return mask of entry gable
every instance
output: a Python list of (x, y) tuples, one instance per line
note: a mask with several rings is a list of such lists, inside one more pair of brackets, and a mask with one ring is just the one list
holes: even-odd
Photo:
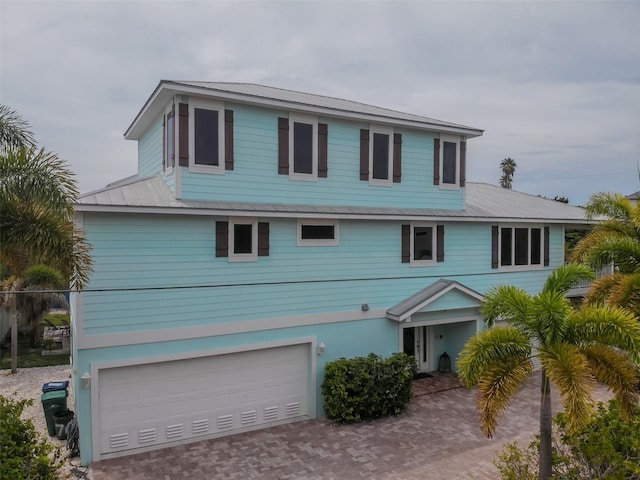
[(426, 307), (432, 307), (438, 304), (438, 310), (478, 307), (483, 299), (483, 295), (455, 281), (450, 280), (440, 279), (431, 285), (421, 290), (392, 307), (388, 309), (386, 313), (387, 318), (400, 322), (405, 320), (415, 313), (421, 311), (432, 310)]

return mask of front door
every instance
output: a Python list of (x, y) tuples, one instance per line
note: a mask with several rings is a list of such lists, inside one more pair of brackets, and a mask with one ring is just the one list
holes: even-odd
[(431, 328), (428, 326), (421, 326), (417, 327), (403, 328), (403, 350), (406, 355), (414, 355), (419, 372), (426, 372), (434, 370), (431, 357)]

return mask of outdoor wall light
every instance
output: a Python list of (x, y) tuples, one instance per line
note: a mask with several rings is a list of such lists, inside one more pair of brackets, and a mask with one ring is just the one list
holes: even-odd
[(317, 347), (317, 355), (321, 356), (324, 354), (326, 347), (324, 343), (322, 341)]
[(90, 373), (86, 372), (81, 376), (82, 384), (83, 388), (89, 388), (89, 387), (91, 383), (91, 377)]
[(362, 311), (366, 311), (365, 312), (369, 310), (369, 305), (365, 303), (364, 302), (361, 306)]

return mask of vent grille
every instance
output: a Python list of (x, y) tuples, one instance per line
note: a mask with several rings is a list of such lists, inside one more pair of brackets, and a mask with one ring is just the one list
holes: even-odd
[(279, 408), (276, 404), (276, 406), (266, 407), (265, 406), (263, 414), (265, 422), (266, 421), (272, 421), (277, 420), (279, 413)]
[(219, 416), (217, 419), (217, 425), (218, 429), (224, 429), (231, 428), (233, 425), (233, 414), (228, 414), (230, 415)]
[(181, 437), (183, 436), (183, 424), (181, 423), (182, 424), (167, 425), (165, 429), (165, 435), (167, 439), (171, 439)]
[(207, 419), (204, 419), (200, 420), (196, 420), (192, 422), (192, 433), (195, 435), (200, 434), (207, 433), (209, 428), (209, 420)]
[(241, 417), (241, 424), (244, 425), (252, 423), (255, 423), (257, 418), (257, 410), (252, 410), (250, 411), (242, 412)]
[(157, 432), (155, 427), (150, 429), (138, 430), (138, 443), (148, 443), (156, 441), (157, 436)]
[(129, 437), (128, 433), (122, 433), (118, 434), (113, 434), (109, 436), (109, 445), (110, 449), (115, 449), (127, 447), (129, 443)]
[(291, 403), (287, 403), (285, 408), (285, 412), (286, 416), (292, 416), (299, 415), (300, 411), (300, 403), (298, 402), (295, 402)]

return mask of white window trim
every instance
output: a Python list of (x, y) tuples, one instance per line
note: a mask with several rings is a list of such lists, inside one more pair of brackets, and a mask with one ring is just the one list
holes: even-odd
[[(246, 262), (257, 261), (258, 257), (258, 223), (257, 218), (235, 217), (230, 217), (228, 224), (228, 246), (229, 244), (228, 259), (229, 262)], [(252, 252), (248, 254), (237, 254), (233, 253), (235, 236), (235, 225), (252, 225)]]
[[(498, 224), (499, 231), (498, 250), (499, 271), (511, 272), (518, 271), (544, 270), (544, 226), (527, 224)], [(515, 265), (515, 228), (528, 228), (528, 265)], [(511, 259), (512, 265), (502, 266), (502, 228), (510, 228), (512, 231), (512, 242)], [(532, 265), (531, 262), (531, 229), (539, 229), (541, 234), (540, 243), (540, 264)]]
[[(437, 224), (426, 222), (412, 222), (410, 225), (410, 265), (415, 266), (431, 266), (436, 265), (437, 261)], [(415, 227), (430, 227), (432, 230), (432, 260), (414, 260), (414, 244), (415, 236), (414, 231)]]
[(163, 124), (162, 126), (163, 130), (163, 170), (165, 174), (171, 174), (179, 161), (179, 153), (177, 152), (178, 138), (178, 120), (177, 107), (174, 111), (173, 119), (174, 123), (174, 165), (170, 166), (166, 165), (168, 159), (164, 156), (169, 153), (168, 151), (168, 139), (167, 130), (168, 116), (175, 105), (173, 99), (166, 107), (164, 111)]
[[(297, 228), (297, 246), (339, 246), (339, 220), (319, 219), (298, 219)], [(302, 239), (302, 225), (313, 225), (334, 226), (334, 239)]]
[[(225, 112), (223, 103), (209, 100), (199, 99), (190, 99), (189, 102), (189, 159), (189, 172), (200, 173), (225, 174), (225, 143)], [(217, 166), (201, 165), (195, 163), (195, 119), (194, 108), (218, 111), (218, 155), (219, 163)]]
[[(391, 186), (393, 183), (393, 162), (394, 132), (393, 128), (376, 125), (370, 125), (369, 136), (369, 185), (386, 186)], [(373, 155), (374, 135), (375, 133), (388, 135), (389, 137), (388, 166), (387, 179), (374, 179), (373, 174)]]
[[(462, 139), (458, 136), (440, 135), (439, 166), (440, 189), (451, 190), (460, 190), (460, 146)], [(444, 142), (456, 143), (456, 173), (455, 184), (444, 183)]]
[[(289, 179), (291, 180), (312, 181), (313, 182), (317, 181), (318, 175), (318, 122), (317, 117), (295, 113), (290, 113), (289, 118)], [(310, 174), (300, 173), (294, 172), (294, 123), (312, 124), (312, 173)]]

